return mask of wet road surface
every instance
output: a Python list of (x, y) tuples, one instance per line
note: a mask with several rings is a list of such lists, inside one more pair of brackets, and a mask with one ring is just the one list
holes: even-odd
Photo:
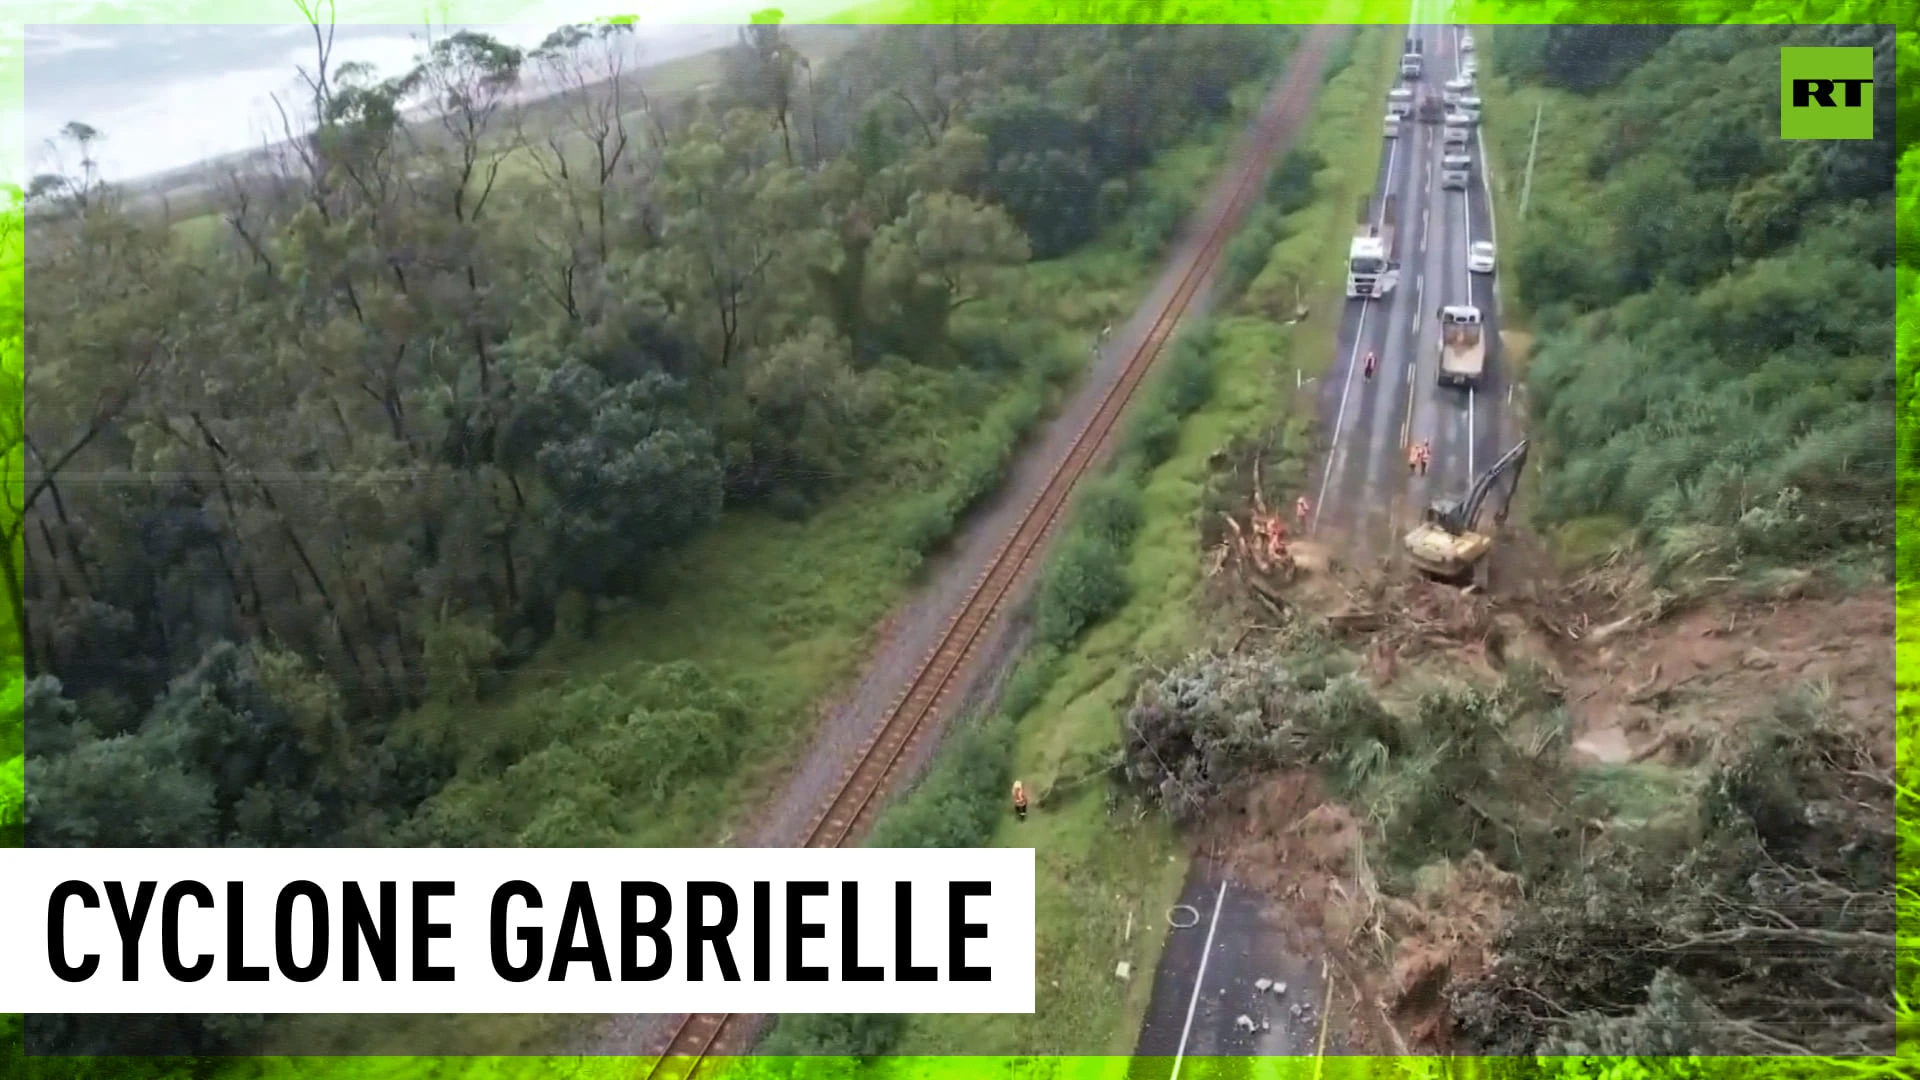
[[(1387, 194), (1398, 196), (1397, 226), (1392, 257), (1400, 263), (1398, 286), (1385, 297), (1347, 300), (1333, 368), (1319, 390), (1325, 451), (1312, 530), (1318, 539), (1338, 539), (1354, 561), (1393, 554), (1399, 537), (1417, 522), (1420, 508), (1435, 498), (1463, 496), (1474, 476), (1506, 450), (1509, 387), (1499, 356), (1499, 321), (1492, 276), (1467, 272), (1470, 243), (1495, 239), (1480, 128), (1474, 126), (1468, 149), (1474, 164), (1466, 191), (1441, 189), (1442, 125), (1411, 121), (1383, 145), (1371, 212), (1379, 225)], [(1481, 310), (1487, 357), (1483, 383), (1473, 390), (1438, 386), (1440, 306), (1470, 303)], [(1425, 43), (1428, 83), (1433, 90), (1459, 72), (1460, 32), (1448, 24), (1414, 27)], [(1425, 439), (1432, 445), (1432, 464), (1423, 478), (1407, 467), (1408, 447)], [(1375, 351), (1379, 363), (1373, 379), (1363, 377), (1364, 356)]]

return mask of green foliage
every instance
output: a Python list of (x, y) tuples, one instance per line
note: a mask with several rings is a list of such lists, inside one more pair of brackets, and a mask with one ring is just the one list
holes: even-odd
[(1159, 362), (1159, 370), (1148, 396), (1132, 409), (1121, 450), (1123, 466), (1139, 476), (1163, 463), (1171, 456), (1178, 443), (1181, 421), (1207, 402), (1214, 390), (1214, 355), (1220, 343), (1212, 323), (1187, 327), (1173, 342)]
[(0, 701), (0, 849), (22, 846), (24, 842), (25, 750), (24, 682), (17, 676), (12, 676), (2, 692), (5, 696)]
[(1672, 26), (1611, 25), (1503, 26), (1489, 51), (1492, 72), (1500, 75), (1543, 82), (1579, 92), (1592, 92), (1616, 84), (1676, 32)]
[[(1837, 42), (1840, 28), (1743, 27), (1653, 32), (1624, 27), (1503, 28), (1496, 49), (1544, 49), (1560, 58), (1507, 69), (1525, 79), (1572, 79), (1597, 96), (1551, 106), (1580, 112), (1582, 128), (1595, 133), (1589, 173), (1601, 182), (1589, 197), (1543, 160), (1535, 207), (1513, 258), (1521, 302), (1535, 314), (1539, 336), (1528, 366), (1532, 426), (1543, 453), (1540, 512), (1553, 523), (1611, 515), (1636, 525), (1664, 574), (1837, 560), (1889, 566), (1893, 549), (1894, 381), (1888, 377), (1896, 270), (1887, 226), (1893, 209), (1891, 160), (1864, 144), (1843, 161), (1828, 145), (1777, 140), (1778, 50), (1783, 45)], [(1601, 68), (1579, 67), (1583, 40), (1626, 35), (1617, 50), (1595, 49)], [(1564, 141), (1541, 143), (1541, 158), (1582, 152)], [(1875, 99), (1894, 97), (1890, 60)], [(1891, 57), (1892, 38), (1863, 39)]]
[(457, 749), (467, 757), (459, 777), (429, 797), (412, 816), (397, 825), (397, 843), (427, 846), (614, 846), (632, 834), (638, 820), (687, 795), (690, 788), (726, 775), (744, 749), (754, 709), (750, 693), (714, 678), (689, 661), (654, 665), (639, 664), (620, 674), (555, 694), (529, 696), (489, 731), (465, 726), (410, 731), (429, 748)]
[(1326, 166), (1325, 159), (1315, 151), (1297, 148), (1290, 151), (1268, 178), (1264, 200), (1249, 212), (1246, 219), (1227, 244), (1219, 277), (1220, 294), (1228, 299), (1239, 298), (1267, 265), (1274, 248), (1290, 234), (1286, 218), (1312, 203), (1314, 196), (1314, 175)]
[[(1233, 87), (1269, 71), (1282, 43), (1292, 39), (1294, 31), (1275, 28), (1227, 27), (1137, 28), (1088, 71), (1057, 80), (1041, 76), (1051, 62), (1066, 70), (1065, 57), (1036, 56), (1032, 66), (1000, 73), (993, 102), (968, 121), (987, 141), (986, 187), (1028, 235), (1037, 257), (1052, 258), (1090, 240), (1100, 224), (1102, 192), (1108, 179), (1127, 175), (1198, 127), (1227, 116)], [(1067, 44), (1065, 37), (1040, 33), (1027, 38), (1031, 50), (1042, 55)], [(1181, 78), (1141, 77), (1144, 72), (1176, 72)]]
[(1143, 202), (1132, 214), (1132, 229), (1129, 235), (1130, 247), (1144, 259), (1156, 259), (1166, 252), (1169, 245), (1194, 209), (1191, 193), (1177, 191), (1154, 195)]
[(798, 1014), (783, 1018), (755, 1053), (763, 1056), (817, 1058), (824, 1056), (862, 1059), (885, 1055), (896, 1046), (908, 1017), (897, 1014)]
[(1062, 538), (1058, 549), (1050, 559), (1038, 590), (1034, 628), (1037, 642), (1060, 649), (1072, 643), (1084, 630), (1122, 607), (1131, 593), (1125, 566), (1125, 550), (1102, 538), (1083, 530)]

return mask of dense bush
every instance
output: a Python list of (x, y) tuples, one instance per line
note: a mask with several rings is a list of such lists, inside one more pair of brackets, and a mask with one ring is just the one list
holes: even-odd
[[(1581, 105), (1600, 135), (1591, 171), (1601, 182), (1591, 201), (1545, 188), (1513, 260), (1520, 298), (1535, 315), (1540, 336), (1528, 372), (1533, 429), (1542, 449), (1542, 510), (1549, 521), (1612, 515), (1638, 527), (1664, 569), (1861, 557), (1890, 570), (1893, 535), (1894, 439), (1892, 161), (1888, 142), (1835, 144), (1778, 141), (1775, 107), (1779, 46), (1823, 43), (1844, 28), (1704, 28), (1633, 38), (1647, 48), (1612, 54), (1597, 46), (1632, 28), (1558, 27), (1540, 31), (1562, 48), (1606, 57), (1607, 69), (1583, 77), (1614, 88)], [(1861, 40), (1885, 55), (1875, 101), (1893, 101), (1890, 34)]]

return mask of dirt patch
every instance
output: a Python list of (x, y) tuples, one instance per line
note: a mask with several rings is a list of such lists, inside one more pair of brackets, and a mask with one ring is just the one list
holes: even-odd
[(1438, 864), (1422, 873), (1412, 898), (1383, 897), (1368, 863), (1364, 824), (1350, 809), (1328, 798), (1317, 776), (1291, 771), (1244, 791), (1213, 823), (1210, 840), (1239, 880), (1264, 891), (1285, 913), (1297, 949), (1327, 956), (1338, 975), (1339, 1026), (1347, 1053), (1400, 1053), (1445, 1047), (1448, 1024), (1443, 990), (1450, 980), (1484, 971), (1503, 918), (1520, 899), (1520, 880), (1499, 870), (1477, 851), (1457, 864)]
[(1405, 1053), (1407, 1048), (1390, 1021), (1386, 984), (1379, 978), (1389, 942), (1384, 934), (1382, 901), (1366, 860), (1363, 823), (1351, 810), (1328, 797), (1318, 777), (1307, 771), (1293, 771), (1267, 780), (1239, 794), (1209, 823), (1205, 841), (1241, 882), (1264, 892), (1279, 912), (1275, 922), (1288, 928), (1290, 947), (1303, 954), (1326, 957), (1331, 980), (1328, 1021), (1338, 1052), (1352, 1054)]
[(1493, 960), (1493, 944), (1505, 918), (1522, 900), (1521, 879), (1497, 868), (1477, 850), (1458, 863), (1440, 863), (1423, 870), (1412, 899), (1386, 899), (1387, 933), (1394, 942), (1394, 961), (1389, 982), (1394, 1020), (1414, 1048), (1450, 1050), (1448, 1014), (1443, 993), (1448, 982), (1479, 976)]
[(1245, 792), (1213, 823), (1218, 849), (1230, 853), (1229, 863), (1238, 878), (1286, 903), (1298, 926), (1312, 931), (1300, 944), (1304, 948), (1343, 946), (1370, 921), (1365, 892), (1358, 884), (1363, 873), (1362, 825), (1350, 811), (1329, 799), (1316, 776), (1307, 772), (1293, 772), (1273, 778)]
[(1712, 757), (1745, 722), (1770, 710), (1787, 693), (1802, 692), (1825, 695), (1886, 764), (1893, 760), (1894, 651), (1890, 646), (1895, 624), (1894, 597), (1887, 590), (1841, 598), (1810, 598), (1781, 602), (1721, 600), (1652, 624), (1604, 635), (1598, 643), (1572, 643), (1549, 649), (1559, 657), (1575, 748), (1596, 762), (1646, 761), (1685, 766)]

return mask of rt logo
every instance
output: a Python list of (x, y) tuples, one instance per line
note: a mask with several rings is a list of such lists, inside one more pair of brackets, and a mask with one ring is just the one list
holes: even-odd
[(1781, 52), (1781, 138), (1793, 140), (1870, 140), (1874, 138), (1873, 81), (1873, 50), (1868, 47), (1782, 47)]

